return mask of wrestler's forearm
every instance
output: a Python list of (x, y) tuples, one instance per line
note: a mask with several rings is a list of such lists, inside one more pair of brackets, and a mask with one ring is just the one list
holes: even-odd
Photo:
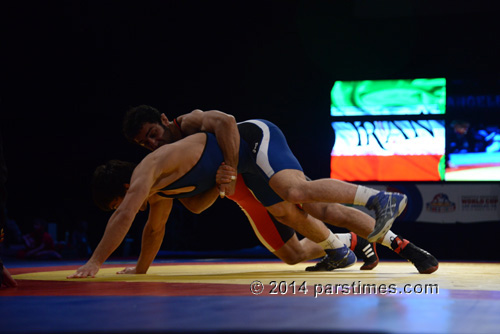
[(193, 134), (199, 132), (209, 132), (215, 134), (219, 146), (223, 154), (224, 158), (226, 164), (237, 169), (239, 157), (239, 153), (240, 137), (235, 117), (229, 114), (216, 110), (203, 111), (198, 109), (190, 113), (179, 117), (181, 121), (181, 126), (184, 134), (187, 135)]
[(96, 249), (89, 260), (89, 261), (99, 266), (100, 267), (119, 246), (126, 236), (135, 217), (135, 214), (133, 215), (129, 212), (118, 209), (111, 217), (108, 223), (102, 238)]
[[(233, 116), (227, 115), (224, 122), (216, 128), (215, 134), (219, 147), (220, 147), (224, 157), (224, 163), (229, 166), (237, 170), (239, 161), (239, 155), (240, 137), (236, 122)], [(234, 194), (235, 181), (231, 180), (231, 182), (227, 184), (221, 184), (219, 189), (220, 191), (220, 197), (231, 196)]]
[(145, 274), (156, 256), (160, 248), (164, 238), (165, 232), (165, 225), (163, 225), (163, 228), (159, 230), (153, 230), (147, 223), (143, 231), (142, 240), (142, 244), (141, 251), (136, 267), (136, 274)]
[(231, 115), (227, 115), (221, 118), (214, 130), (215, 135), (219, 146), (220, 147), (224, 157), (224, 162), (228, 165), (236, 169), (237, 169), (239, 160), (239, 153), (240, 137), (235, 119)]

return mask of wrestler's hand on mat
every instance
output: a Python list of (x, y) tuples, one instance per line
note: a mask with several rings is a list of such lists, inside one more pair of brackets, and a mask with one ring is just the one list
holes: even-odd
[(77, 269), (77, 271), (73, 274), (66, 277), (69, 278), (85, 278), (90, 277), (94, 278), (97, 273), (100, 269), (98, 265), (91, 262), (87, 262), (86, 264)]
[(18, 285), (16, 281), (12, 278), (8, 270), (4, 266), (3, 271), (2, 284), (0, 287), (17, 287)]
[(226, 196), (230, 196), (234, 194), (235, 190), (236, 181), (237, 175), (237, 170), (232, 167), (227, 165), (223, 162), (219, 167), (216, 174), (216, 182), (219, 187), (220, 193), (220, 197), (223, 198)]
[(122, 270), (117, 272), (116, 274), (134, 274), (138, 273), (136, 271), (136, 267), (126, 267), (126, 268)]

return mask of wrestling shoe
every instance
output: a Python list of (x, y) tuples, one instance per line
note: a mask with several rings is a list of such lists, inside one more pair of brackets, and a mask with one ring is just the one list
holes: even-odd
[(370, 270), (376, 267), (379, 263), (379, 259), (376, 250), (376, 243), (370, 243), (365, 239), (358, 236), (354, 233), (350, 231), (351, 237), (351, 245), (350, 249), (354, 252), (358, 259), (363, 259), (364, 263), (360, 268), (360, 270)]
[(407, 197), (403, 194), (387, 192), (379, 192), (378, 194), (370, 197), (366, 205), (367, 208), (375, 211), (376, 219), (374, 230), (369, 235), (367, 239), (370, 243), (375, 242), (387, 233), (395, 220), (403, 211), (407, 203)]
[(439, 265), (438, 261), (434, 256), (405, 239), (399, 236), (398, 236), (391, 242), (391, 248), (398, 254), (403, 258), (413, 263), (414, 265), (421, 274), (429, 274), (434, 272), (438, 269)]
[(356, 256), (346, 245), (341, 248), (333, 249), (325, 249), (326, 254), (321, 261), (319, 261), (316, 265), (312, 266), (306, 268), (306, 271), (331, 271), (335, 269), (342, 268), (346, 268), (351, 266), (355, 264), (357, 260)]

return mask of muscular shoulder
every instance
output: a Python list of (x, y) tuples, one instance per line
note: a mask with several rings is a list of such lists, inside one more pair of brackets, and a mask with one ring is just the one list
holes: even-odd
[(146, 156), (140, 164), (141, 168), (164, 168), (164, 165), (167, 164), (174, 167), (185, 162), (185, 160), (191, 160), (191, 156), (197, 154), (197, 152), (203, 150), (206, 140), (206, 133), (195, 133), (173, 143), (167, 144), (160, 147)]
[(233, 116), (217, 110), (212, 110), (204, 111), (197, 109), (189, 113), (181, 116), (177, 118), (183, 133), (188, 135), (203, 131), (215, 133), (217, 129), (224, 128), (231, 126), (232, 123), (237, 124)]
[(153, 181), (152, 190), (164, 187), (180, 177), (188, 171), (196, 164), (203, 152), (206, 141), (206, 133), (197, 133), (173, 143), (164, 145), (146, 156), (138, 166), (134, 172), (133, 178), (147, 178)]

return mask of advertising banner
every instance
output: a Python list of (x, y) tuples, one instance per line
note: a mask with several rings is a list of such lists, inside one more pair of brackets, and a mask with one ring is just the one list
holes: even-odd
[(431, 222), (434, 223), (472, 223), (483, 222), (500, 221), (500, 208), (499, 204), (500, 194), (500, 184), (456, 184), (445, 183), (441, 184), (419, 184), (367, 185), (375, 189), (405, 193), (409, 199), (407, 207), (401, 216), (401, 221)]

